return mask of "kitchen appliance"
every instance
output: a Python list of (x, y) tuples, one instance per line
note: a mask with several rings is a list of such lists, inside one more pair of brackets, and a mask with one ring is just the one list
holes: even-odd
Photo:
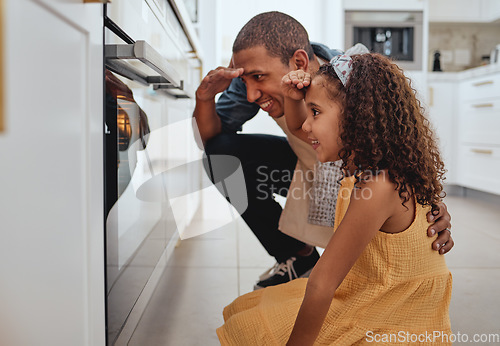
[[(108, 345), (128, 343), (154, 290), (168, 259), (177, 243), (182, 228), (189, 224), (199, 203), (195, 196), (188, 200), (173, 200), (171, 196), (194, 190), (201, 180), (202, 165), (181, 165), (185, 162), (196, 162), (199, 151), (194, 140), (191, 120), (194, 107), (194, 88), (200, 81), (201, 55), (195, 32), (182, 0), (139, 0), (135, 1), (118, 1), (104, 5), (104, 38), (105, 114), (104, 135), (105, 161), (104, 186), (106, 258), (106, 324)], [(175, 176), (168, 171), (180, 173)]]
[(500, 64), (500, 44), (497, 44), (492, 50), (490, 54), (490, 64)]
[(401, 68), (408, 70), (421, 70), (422, 66), (422, 28), (423, 14), (419, 11), (346, 11), (345, 16), (345, 42), (346, 48), (358, 43), (362, 43), (372, 52), (378, 53), (393, 58)]

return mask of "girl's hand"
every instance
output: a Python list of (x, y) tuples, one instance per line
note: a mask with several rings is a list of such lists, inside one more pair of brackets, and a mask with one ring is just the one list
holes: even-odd
[(283, 77), (281, 82), (281, 86), (284, 96), (298, 101), (304, 99), (305, 92), (305, 88), (310, 85), (311, 79), (311, 75), (303, 70), (297, 70), (290, 72)]

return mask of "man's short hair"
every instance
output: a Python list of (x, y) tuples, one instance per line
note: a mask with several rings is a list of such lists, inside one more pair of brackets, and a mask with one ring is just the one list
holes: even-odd
[(242, 28), (237, 36), (233, 45), (233, 54), (242, 50), (259, 46), (264, 46), (267, 50), (270, 56), (279, 57), (283, 64), (288, 65), (290, 59), (297, 49), (301, 49), (305, 50), (310, 60), (315, 56), (306, 30), (299, 22), (289, 15), (275, 11), (258, 14), (254, 17)]

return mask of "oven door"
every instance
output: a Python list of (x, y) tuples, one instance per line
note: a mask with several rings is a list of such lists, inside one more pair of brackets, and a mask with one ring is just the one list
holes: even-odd
[(153, 177), (156, 164), (166, 155), (165, 139), (158, 130), (162, 128), (162, 95), (153, 95), (150, 87), (111, 71), (112, 62), (105, 69), (106, 78), (105, 143), (105, 184), (106, 246), (107, 322), (108, 339), (113, 345), (166, 247), (176, 230), (167, 201), (168, 197), (166, 186), (161, 186), (154, 196), (140, 195), (141, 186)]
[[(201, 166), (189, 165), (179, 174), (164, 174), (183, 162), (195, 161), (201, 154), (195, 143), (190, 121), (194, 104), (193, 77), (198, 75), (192, 58), (176, 45), (162, 52), (162, 45), (146, 40), (136, 40), (117, 23), (105, 16), (105, 165), (105, 201), (106, 257), (107, 339), (109, 344), (128, 342), (142, 311), (149, 300), (147, 293), (151, 294), (167, 260), (179, 238), (179, 219), (186, 225), (200, 201), (189, 201), (189, 213), (186, 205), (180, 218), (179, 206), (172, 202), (172, 196), (180, 196), (195, 189), (201, 175)], [(153, 37), (136, 32), (137, 36), (144, 38)], [(183, 168), (174, 171), (179, 173)]]

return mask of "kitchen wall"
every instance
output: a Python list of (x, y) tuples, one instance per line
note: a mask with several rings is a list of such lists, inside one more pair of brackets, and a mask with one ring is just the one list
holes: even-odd
[[(220, 19), (217, 24), (219, 27), (219, 40), (221, 41), (222, 59), (220, 63), (224, 65), (228, 63), (232, 53), (232, 45), (237, 34), (245, 23), (258, 13), (269, 11), (278, 11), (286, 13), (298, 20), (307, 30), (311, 41), (320, 42), (328, 45), (332, 47), (343, 49), (343, 29), (340, 33), (335, 24), (341, 19), (341, 3), (324, 0), (310, 0), (305, 7), (303, 0), (290, 0), (286, 1), (278, 0), (258, 0), (241, 2), (230, 0), (216, 0), (219, 6), (219, 13)], [(342, 28), (342, 24), (337, 27)]]
[(500, 23), (430, 23), (429, 28), (429, 70), (432, 70), (433, 65), (434, 51), (439, 50), (441, 54), (440, 60), (442, 71), (449, 72), (461, 71), (465, 69), (479, 66), (483, 63), (488, 63), (482, 61), (482, 56), (489, 56), (491, 50), (495, 45), (500, 44)]

